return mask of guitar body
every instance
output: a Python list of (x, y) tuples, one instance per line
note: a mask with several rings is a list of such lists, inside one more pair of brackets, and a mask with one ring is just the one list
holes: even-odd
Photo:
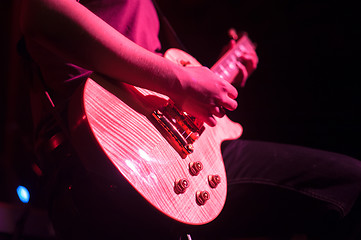
[[(114, 87), (101, 76), (94, 74), (86, 82), (82, 88), (74, 98), (70, 106), (70, 119), (71, 133), (74, 144), (85, 166), (89, 171), (109, 173), (114, 176), (124, 177), (139, 193), (143, 197), (157, 209), (166, 215), (182, 223), (197, 225), (208, 223), (218, 216), (224, 205), (227, 193), (227, 182), (220, 147), (223, 140), (238, 138), (242, 132), (242, 127), (225, 117), (217, 120), (217, 126), (212, 128), (207, 126), (199, 138), (194, 143), (194, 152), (186, 156), (182, 156), (170, 143), (162, 129), (152, 115), (156, 110), (161, 109), (168, 103), (168, 97), (157, 93), (125, 84), (120, 87)], [(170, 50), (165, 57), (182, 64), (186, 61), (194, 66), (200, 64), (190, 56), (179, 50)], [(197, 175), (190, 173), (190, 163), (199, 162), (204, 166)], [(220, 183), (215, 187), (210, 186), (209, 176), (219, 175)], [(209, 199), (204, 203), (197, 201), (198, 194), (207, 191)], [(177, 182), (187, 180), (187, 185), (184, 191), (176, 191)]]

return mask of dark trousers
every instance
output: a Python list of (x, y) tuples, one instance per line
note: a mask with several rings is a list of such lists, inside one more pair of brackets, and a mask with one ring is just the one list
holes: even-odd
[(224, 143), (223, 150), (223, 156), (226, 168), (228, 181), (228, 193), (226, 205), (220, 216), (207, 227), (212, 230), (214, 239), (219, 239), (224, 236), (273, 236), (277, 239), (296, 233), (306, 233), (316, 239), (361, 239), (360, 231), (361, 225), (360, 197), (361, 193), (361, 162), (352, 158), (342, 155), (303, 147), (274, 143), (240, 140)]
[[(217, 219), (210, 223), (202, 226), (185, 226), (174, 223), (166, 223), (160, 213), (153, 212), (154, 216), (140, 212), (131, 213), (111, 207), (113, 203), (107, 202), (106, 198), (112, 198), (113, 190), (126, 196), (133, 191), (126, 186), (100, 192), (96, 189), (105, 189), (98, 180), (89, 181), (85, 174), (62, 174), (53, 196), (51, 204), (51, 213), (55, 227), (64, 238), (73, 239), (85, 238), (104, 239), (177, 239), (178, 234), (190, 233), (193, 240), (206, 239), (228, 239), (236, 237), (257, 237), (266, 236), (275, 239), (285, 239), (295, 233), (305, 233), (312, 239), (360, 239), (361, 217), (360, 205), (361, 187), (361, 162), (355, 159), (343, 155), (291, 145), (242, 140), (228, 141), (222, 145), (223, 156), (226, 168), (228, 181), (228, 194), (225, 208)], [(117, 202), (118, 205), (138, 204), (124, 199)], [(147, 219), (151, 224), (144, 224), (144, 215)]]

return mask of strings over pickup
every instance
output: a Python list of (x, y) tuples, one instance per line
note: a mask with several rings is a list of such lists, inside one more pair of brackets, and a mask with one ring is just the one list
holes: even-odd
[(152, 116), (156, 121), (159, 125), (158, 130), (160, 126), (164, 136), (172, 146), (179, 154), (183, 159), (185, 158), (194, 151), (193, 144), (200, 136), (203, 132), (205, 128), (202, 122), (184, 112), (180, 111), (170, 99), (167, 104), (167, 105), (153, 112)]

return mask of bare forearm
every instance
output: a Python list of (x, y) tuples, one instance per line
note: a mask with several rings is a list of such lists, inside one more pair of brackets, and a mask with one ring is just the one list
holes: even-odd
[(236, 89), (227, 82), (219, 77), (208, 69), (203, 67), (182, 67), (162, 57), (148, 51), (132, 42), (80, 4), (73, 0), (23, 0), (21, 24), (22, 30), (30, 41), (35, 41), (72, 63), (107, 76), (116, 82), (124, 82), (152, 90), (167, 95), (179, 106), (185, 111), (199, 118), (213, 127), (216, 123), (214, 116), (223, 117), (222, 107), (233, 111), (237, 105), (235, 99), (237, 95)]
[(103, 74), (118, 81), (121, 81), (150, 89), (167, 94), (171, 88), (176, 87), (179, 83), (177, 79), (177, 71), (182, 71), (181, 68), (163, 58), (144, 49), (129, 40), (80, 4), (73, 0), (24, 0), (23, 3), (21, 26), (23, 31), (32, 41), (36, 41), (70, 62), (80, 66)]

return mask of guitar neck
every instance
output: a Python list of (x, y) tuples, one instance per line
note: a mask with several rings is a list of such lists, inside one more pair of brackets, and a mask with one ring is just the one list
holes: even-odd
[(245, 33), (236, 43), (235, 46), (231, 49), (218, 60), (211, 69), (211, 70), (222, 78), (231, 83), (233, 83), (232, 82), (239, 72), (239, 67), (238, 69), (237, 63), (240, 62), (240, 57), (246, 53), (252, 51), (254, 51), (255, 47), (255, 46), (251, 41)]

